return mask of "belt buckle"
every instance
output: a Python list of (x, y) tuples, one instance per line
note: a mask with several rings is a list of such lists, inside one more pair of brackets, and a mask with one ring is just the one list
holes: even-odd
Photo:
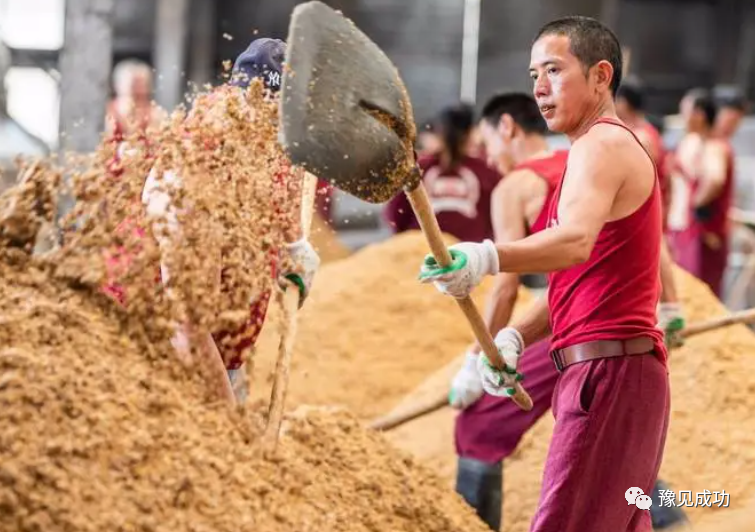
[(553, 350), (550, 354), (558, 372), (560, 373), (563, 371), (564, 367), (561, 356), (561, 350)]

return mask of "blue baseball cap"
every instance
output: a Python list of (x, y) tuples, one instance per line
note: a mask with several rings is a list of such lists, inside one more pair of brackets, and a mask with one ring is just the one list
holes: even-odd
[(286, 43), (280, 39), (266, 38), (255, 39), (237, 58), (232, 69), (230, 84), (245, 88), (256, 78), (262, 79), (265, 87), (274, 92), (279, 92), (281, 85), (283, 64), (285, 60)]

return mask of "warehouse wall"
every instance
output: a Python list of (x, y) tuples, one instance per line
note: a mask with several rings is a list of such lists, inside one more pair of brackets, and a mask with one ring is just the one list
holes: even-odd
[[(359, 27), (385, 51), (399, 69), (412, 98), (416, 115), (421, 121), (443, 105), (455, 102), (458, 98), (460, 87), (463, 0), (414, 0), (410, 2), (403, 0), (329, 0), (328, 5), (341, 10), (356, 22)], [(299, 2), (287, 0), (273, 2), (258, 0), (239, 2), (235, 0), (219, 0), (218, 9), (219, 33), (231, 34), (233, 41), (220, 38), (217, 53), (218, 61), (235, 57), (253, 36), (255, 28), (262, 35), (285, 38), (288, 27), (288, 18), (294, 6)]]
[[(632, 49), (632, 71), (646, 80), (650, 89), (650, 106), (655, 113), (674, 113), (680, 95), (690, 86), (729, 82), (745, 83), (755, 99), (755, 2), (745, 0), (521, 0), (482, 0), (477, 102), (503, 87), (529, 91), (527, 69), (531, 38), (543, 23), (555, 16), (578, 13), (607, 19), (613, 25), (622, 41)], [(463, 0), (328, 0), (329, 4), (350, 16), (396, 63), (410, 91), (418, 120), (424, 120), (440, 107), (457, 99), (460, 89)], [(294, 0), (216, 0), (215, 5), (213, 68), (217, 71), (223, 59), (233, 59), (255, 34), (285, 38), (290, 12), (298, 2)], [(115, 58), (133, 55), (149, 60), (154, 39), (155, 0), (116, 1)], [(188, 53), (189, 64), (194, 54)]]

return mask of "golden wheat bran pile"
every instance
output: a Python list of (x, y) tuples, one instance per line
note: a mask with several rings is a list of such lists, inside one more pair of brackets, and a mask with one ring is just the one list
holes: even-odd
[[(19, 532), (64, 531), (230, 531), (440, 532), (485, 531), (473, 512), (434, 474), (394, 448), (379, 434), (366, 432), (355, 418), (345, 412), (315, 411), (300, 413), (287, 422), (277, 454), (261, 452), (262, 409), (232, 409), (221, 402), (208, 402), (206, 386), (194, 367), (179, 364), (169, 340), (175, 322), (191, 315), (206, 330), (237, 321), (246, 310), (249, 297), (272, 286), (268, 255), (284, 238), (286, 218), (292, 216), (294, 201), (283, 202), (290, 190), (271, 195), (269, 173), (278, 174), (274, 124), (269, 123), (275, 104), (263, 105), (254, 90), (249, 97), (261, 104), (253, 117), (228, 93), (198, 100), (191, 115), (176, 114), (143, 142), (135, 138), (118, 158), (115, 147), (105, 143), (97, 153), (61, 170), (48, 167), (30, 173), (22, 186), (0, 197), (0, 426), (0, 530)], [(150, 223), (142, 217), (139, 196), (147, 171), (151, 168), (179, 171), (185, 185), (172, 196), (182, 209), (183, 233), (167, 248), (172, 277), (165, 290), (155, 271), (160, 258)], [(70, 175), (77, 206), (63, 224), (60, 245), (42, 256), (31, 255), (34, 234), (45, 218), (49, 223), (48, 189), (61, 174)], [(217, 295), (204, 273), (217, 249), (229, 295)], [(103, 292), (120, 297), (120, 305)]]
[(266, 456), (259, 447), (261, 420), (257, 413), (204, 403), (198, 382), (181, 378), (168, 366), (145, 355), (146, 345), (130, 339), (116, 315), (107, 313), (89, 297), (49, 279), (44, 271), (22, 261), (13, 267), (3, 260), (0, 284), (0, 415), (3, 430), (0, 434), (0, 530), (23, 532), (53, 530), (81, 532), (107, 530), (214, 531), (263, 530), (267, 532), (314, 531), (484, 531), (470, 510), (434, 474), (395, 449), (376, 433), (368, 433), (348, 413), (315, 411), (299, 415), (289, 422), (278, 454)]
[[(755, 424), (751, 413), (755, 405), (755, 363), (750, 355), (755, 349), (755, 335), (744, 326), (736, 326), (690, 338), (684, 347), (673, 351), (670, 356), (672, 412), (664, 459), (660, 475), (677, 494), (681, 490), (696, 492), (725, 490), (730, 496), (730, 508), (739, 508), (755, 495), (755, 486), (744, 472), (755, 468)], [(538, 501), (543, 465), (553, 427), (552, 415), (548, 413), (526, 434), (516, 452), (505, 462), (504, 485), (504, 522), (507, 531), (522, 532), (527, 531)], [(446, 409), (398, 428), (386, 435), (400, 448), (409, 451), (444, 476), (450, 486), (455, 476), (455, 453), (453, 443), (453, 410)], [(719, 316), (727, 311), (704, 285), (681, 270), (676, 270), (676, 276), (688, 323)], [(458, 365), (453, 362), (422, 383), (397, 409), (408, 403), (446, 389)], [(710, 514), (724, 514), (731, 509), (712, 507), (685, 508), (693, 523)]]
[[(412, 231), (397, 235), (383, 242), (365, 247), (350, 257), (322, 267), (315, 280), (311, 296), (299, 314), (299, 323), (292, 363), (290, 387), (287, 401), (291, 404), (332, 404), (345, 405), (359, 415), (368, 418), (385, 414), (407, 393), (427, 376), (463, 352), (473, 339), (473, 334), (464, 316), (454, 301), (437, 293), (433, 286), (420, 284), (417, 278), (420, 264), (429, 248), (421, 232)], [(272, 354), (279, 340), (278, 325), (271, 320), (265, 328), (255, 360), (252, 390), (253, 397), (268, 398), (269, 378), (274, 366)], [(491, 286), (487, 283), (473, 295), (478, 305), (483, 305), (485, 292)], [(522, 302), (528, 297), (523, 292)]]

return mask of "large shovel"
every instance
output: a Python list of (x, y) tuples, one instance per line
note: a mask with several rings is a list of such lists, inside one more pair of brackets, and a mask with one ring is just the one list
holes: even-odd
[[(400, 426), (413, 420), (435, 412), (447, 406), (446, 394), (443, 393), (424, 401), (412, 404), (398, 411), (387, 414), (370, 422), (369, 427), (376, 430), (386, 431)], [(679, 335), (686, 339), (705, 333), (738, 324), (746, 324), (755, 322), (755, 309), (749, 309), (690, 324), (681, 331)]]
[[(292, 161), (344, 191), (373, 204), (386, 201), (402, 190), (406, 193), (435, 258), (440, 266), (449, 266), (451, 260), (421, 180), (413, 148), (416, 132), (410, 100), (396, 68), (380, 49), (349, 20), (321, 2), (311, 1), (294, 8), (289, 30), (287, 56), (281, 96), (281, 141)], [(470, 297), (457, 300), (489, 361), (500, 370), (505, 365), (481, 316)], [(532, 408), (532, 400), (517, 381), (506, 374), (506, 385), (514, 388), (513, 401), (526, 411)]]

